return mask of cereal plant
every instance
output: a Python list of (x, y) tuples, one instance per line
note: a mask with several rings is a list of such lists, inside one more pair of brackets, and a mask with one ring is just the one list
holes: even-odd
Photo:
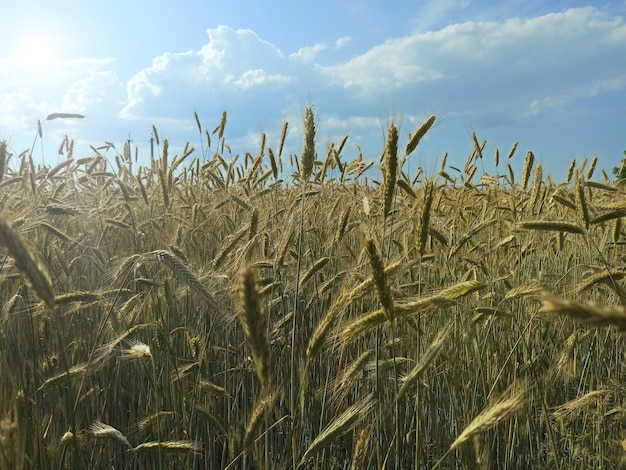
[(443, 155), (440, 173), (429, 176), (420, 168), (410, 176), (405, 164), (423, 145), (437, 118), (430, 116), (407, 139), (390, 123), (379, 169), (360, 154), (350, 162), (348, 137), (321, 150), (315, 138), (315, 113), (305, 110), (302, 154), (285, 155), (286, 122), (276, 148), (268, 147), (265, 133), (257, 150), (232, 158), (228, 148), (226, 111), (213, 131), (205, 129), (196, 113), (202, 152), (187, 144), (180, 155), (171, 155), (169, 142), (152, 129), (161, 154), (147, 166), (135, 167), (109, 143), (77, 157), (68, 138), (61, 144), (62, 162), (53, 167), (35, 165), (29, 152), (15, 155), (0, 141), (0, 248), (0, 468), (240, 469), (623, 468), (626, 419), (623, 350), (626, 315), (623, 219), (626, 215), (626, 195), (623, 186), (597, 174), (596, 162), (571, 162), (566, 183), (553, 182), (529, 150), (515, 175), (517, 141), (504, 160), (496, 149), (494, 175), (484, 172), (485, 143), (472, 134), (473, 150), (462, 169), (450, 166)]

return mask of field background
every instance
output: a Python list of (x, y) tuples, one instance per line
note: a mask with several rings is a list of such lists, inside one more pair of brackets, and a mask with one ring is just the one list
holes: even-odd
[[(282, 154), (286, 125), (278, 148), (267, 148), (264, 136), (252, 153), (231, 159), (225, 135), (226, 113), (215, 129), (204, 129), (196, 115), (201, 143), (172, 156), (154, 128), (160, 154), (148, 168), (134, 165), (127, 151), (105, 144), (89, 156), (73, 156), (72, 141), (64, 140), (59, 151), (64, 161), (55, 167), (35, 167), (28, 153), (12, 156), (0, 142), (0, 287), (3, 302), (0, 323), (0, 468), (296, 468), (520, 468), (622, 468), (624, 456), (624, 339), (613, 327), (626, 330), (622, 217), (626, 216), (625, 190), (596, 169), (597, 160), (571, 163), (565, 183), (553, 183), (529, 151), (513, 148), (483, 156), (484, 142), (473, 135), (474, 149), (463, 168), (449, 167), (444, 156), (439, 174), (405, 174), (407, 162), (436, 119), (433, 115), (406, 140), (391, 123), (385, 152), (380, 162), (345, 161), (341, 154), (349, 137), (324, 149), (316, 147), (314, 115), (307, 109), (301, 156)], [(484, 175), (483, 160), (494, 159), (498, 174)], [(524, 161), (522, 172), (515, 175), (511, 162)]]

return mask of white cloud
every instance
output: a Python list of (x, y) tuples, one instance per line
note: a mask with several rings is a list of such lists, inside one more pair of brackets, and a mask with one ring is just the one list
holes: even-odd
[(64, 83), (69, 80), (77, 79), (102, 70), (113, 63), (115, 59), (109, 58), (101, 59), (89, 58), (57, 60), (53, 59), (41, 64), (33, 63), (26, 63), (18, 59), (12, 58), (0, 57), (0, 90), (12, 90), (16, 87), (23, 89), (30, 89), (36, 87), (48, 87)]
[(36, 121), (37, 117), (46, 115), (47, 111), (43, 105), (37, 102), (28, 94), (23, 92), (5, 93), (0, 93), (0, 109), (2, 109), (2, 113), (0, 113), (0, 126), (5, 129), (9, 129), (13, 132), (19, 131), (24, 132), (32, 131), (33, 136), (36, 130)]
[(327, 49), (329, 47), (325, 44), (319, 43), (312, 46), (305, 47), (301, 48), (295, 53), (290, 54), (289, 58), (296, 61), (304, 63), (309, 63), (313, 61), (317, 56), (321, 52)]
[(353, 39), (349, 36), (344, 36), (335, 40), (332, 46), (328, 44), (320, 43), (298, 49), (298, 51), (289, 55), (289, 59), (301, 63), (306, 64), (311, 63), (318, 58), (319, 54), (330, 49), (335, 51), (347, 46)]
[[(56, 112), (86, 112), (92, 110), (96, 102), (103, 102), (107, 100), (107, 94), (114, 81), (115, 73), (106, 69), (114, 64), (114, 59), (85, 58), (66, 60), (51, 59), (41, 64), (32, 64), (10, 57), (0, 58), (0, 108), (2, 112), (0, 118), (0, 126), (10, 129), (15, 136), (35, 134), (37, 127), (37, 119), (43, 119), (46, 115)], [(110, 111), (112, 103), (106, 104)], [(56, 127), (61, 127), (55, 122)]]
[[(581, 8), (524, 19), (512, 18), (501, 21), (466, 21), (434, 30), (391, 39), (343, 62), (335, 52), (351, 42), (348, 36), (302, 48), (287, 55), (249, 30), (236, 30), (224, 26), (208, 30), (208, 42), (194, 51), (165, 53), (154, 59), (151, 66), (138, 72), (127, 84), (127, 100), (120, 116), (126, 119), (167, 125), (170, 130), (189, 128), (195, 109), (215, 126), (223, 108), (228, 111), (227, 137), (235, 154), (255, 149), (259, 132), (268, 132), (268, 142), (277, 137), (284, 118), (290, 122), (289, 144), (297, 154), (301, 145), (301, 115), (304, 107), (313, 104), (318, 114), (318, 143), (323, 145), (349, 134), (351, 144), (362, 143), (365, 153), (377, 158), (390, 118), (384, 113), (384, 106), (390, 106), (407, 128), (401, 130), (404, 136), (423, 120), (423, 114), (435, 109), (438, 117), (445, 116), (463, 138), (469, 128), (478, 128), (483, 132), (496, 128), (535, 128), (538, 118), (564, 122), (573, 103), (603, 93), (622, 90), (626, 85), (626, 63), (616, 59), (626, 47), (625, 27), (622, 18), (609, 16), (596, 8)], [(436, 154), (451, 150), (451, 140), (431, 138), (428, 145), (440, 145)], [(447, 9), (463, 7), (462, 3), (451, 1), (444, 5)]]
[(247, 89), (267, 85), (272, 83), (275, 84), (286, 84), (293, 80), (293, 78), (282, 74), (268, 74), (262, 69), (256, 69), (254, 70), (248, 70), (242, 74), (240, 78), (232, 81), (233, 84), (243, 89)]
[[(626, 27), (621, 17), (612, 18), (591, 6), (525, 19), (512, 18), (503, 22), (468, 22), (452, 25), (435, 32), (419, 33), (400, 38), (391, 39), (344, 63), (330, 66), (319, 66), (319, 70), (335, 83), (364, 96), (379, 96), (381, 90), (386, 90), (394, 96), (422, 96), (422, 100), (430, 98), (434, 102), (446, 101), (454, 103), (454, 107), (483, 107), (507, 109), (515, 108), (530, 112), (539, 112), (549, 102), (551, 107), (564, 104), (573, 99), (588, 96), (608, 81), (617, 89), (624, 87), (626, 72), (626, 62), (618, 59), (626, 49)], [(558, 101), (549, 97), (559, 95)]]
[[(286, 153), (301, 151), (303, 108), (314, 105), (320, 146), (350, 134), (349, 144), (360, 143), (369, 157), (378, 157), (378, 145), (384, 145), (384, 132), (390, 120), (396, 117), (405, 124), (401, 135), (406, 138), (431, 110), (448, 121), (442, 128), (460, 130), (459, 141), (475, 126), (490, 139), (491, 128), (539, 127), (568, 113), (580, 100), (622, 92), (626, 87), (626, 61), (620, 60), (626, 47), (626, 27), (623, 19), (591, 7), (571, 9), (529, 18), (511, 18), (500, 21), (468, 21), (440, 26), (442, 20), (458, 14), (466, 2), (459, 0), (445, 0), (441, 3), (427, 1), (417, 30), (403, 37), (392, 37), (354, 56), (352, 48), (363, 47), (364, 38), (348, 30), (349, 35), (284, 52), (252, 31), (221, 26), (207, 30), (207, 41), (187, 51), (162, 52), (146, 68), (128, 71), (130, 79), (121, 80), (122, 71), (112, 59), (83, 59), (64, 62), (64, 67), (49, 66), (54, 79), (46, 82), (44, 73), (29, 82), (0, 57), (0, 125), (34, 135), (37, 119), (51, 112), (81, 112), (87, 116), (79, 130), (92, 132), (92, 136), (80, 136), (91, 143), (132, 135), (138, 142), (154, 123), (162, 136), (169, 137), (173, 144), (197, 137), (193, 113), (195, 109), (209, 130), (216, 126), (224, 108), (228, 113), (226, 135), (234, 154), (257, 149), (259, 133), (268, 132), (268, 145), (278, 139), (284, 119), (290, 122)], [(456, 143), (444, 137), (438, 145), (446, 151)], [(49, 131), (63, 128), (60, 120)], [(438, 130), (428, 144), (434, 146)]]
[(224, 26), (208, 30), (209, 41), (198, 50), (178, 53), (165, 53), (154, 59), (151, 67), (142, 70), (129, 80), (127, 87), (127, 102), (120, 114), (121, 118), (129, 119), (145, 117), (156, 118), (163, 116), (187, 118), (192, 108), (205, 99), (223, 98), (236, 91), (251, 91), (260, 87), (265, 87), (289, 84), (295, 80), (292, 74), (293, 65), (276, 46), (263, 40), (250, 30), (237, 30)]
[(569, 99), (567, 96), (550, 96), (539, 99), (534, 99), (531, 103), (527, 114), (531, 116), (537, 116), (545, 110), (552, 108), (557, 108), (562, 106), (568, 103)]
[(338, 38), (335, 42), (334, 49), (337, 50), (342, 48), (346, 46), (350, 43), (352, 42), (352, 38), (349, 36), (345, 36)]
[(84, 79), (73, 82), (63, 98), (63, 102), (62, 109), (68, 109), (74, 112), (88, 114), (106, 100), (112, 87), (118, 83), (118, 78), (116, 73), (112, 71), (103, 71), (95, 73)]

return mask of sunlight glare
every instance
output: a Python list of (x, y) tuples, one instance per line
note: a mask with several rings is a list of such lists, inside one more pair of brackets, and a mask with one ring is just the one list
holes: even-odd
[(42, 35), (32, 35), (23, 39), (14, 52), (14, 57), (17, 62), (24, 67), (30, 69), (44, 69), (49, 67), (55, 63), (58, 59), (58, 52), (53, 38)]

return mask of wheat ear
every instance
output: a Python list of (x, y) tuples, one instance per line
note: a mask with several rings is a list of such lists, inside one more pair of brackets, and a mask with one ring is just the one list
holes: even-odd
[(428, 347), (424, 353), (420, 357), (419, 361), (407, 376), (402, 379), (402, 384), (397, 394), (397, 399), (402, 398), (405, 394), (419, 379), (432, 362), (439, 356), (448, 337), (452, 330), (452, 326), (448, 326), (441, 331)]
[(348, 302), (348, 296), (342, 293), (338, 297), (322, 319), (321, 319), (313, 333), (309, 342), (306, 352), (308, 358), (311, 359), (318, 355), (321, 350), (325, 340), (333, 324)]
[(252, 412), (247, 425), (244, 437), (244, 449), (246, 449), (252, 444), (259, 433), (261, 425), (263, 424), (264, 418), (271, 410), (274, 406), (278, 397), (278, 393), (274, 392), (265, 397), (259, 398)]
[(255, 277), (252, 268), (248, 268), (242, 272), (240, 277), (239, 290), (240, 303), (239, 307), (238, 316), (251, 350), (258, 378), (263, 386), (267, 385), (269, 381), (270, 355), (265, 316), (262, 311), (257, 290)]
[(393, 300), (385, 271), (383, 262), (380, 256), (375, 243), (371, 238), (367, 240), (366, 248), (372, 272), (372, 277), (377, 293), (378, 298), (387, 319), (390, 323), (392, 320), (394, 315), (393, 310)]
[(510, 159), (512, 158), (517, 148), (519, 142), (517, 140), (513, 145), (509, 153), (507, 158)]
[(279, 149), (278, 153), (279, 159), (282, 155), (283, 149), (287, 134), (288, 128), (288, 123), (286, 120), (282, 128), (280, 140), (279, 145)]
[(568, 169), (567, 176), (567, 181), (568, 183), (571, 182), (574, 172), (575, 166), (576, 168), (576, 159), (572, 159), (572, 160)]
[(309, 459), (330, 445), (336, 438), (344, 433), (354, 424), (356, 420), (365, 415), (372, 409), (375, 404), (375, 400), (372, 395), (369, 395), (349, 408), (328, 425), (317, 437), (311, 444), (303, 456), (300, 462), (299, 467), (303, 466)]
[(607, 327), (612, 326), (621, 331), (626, 331), (626, 309), (622, 307), (602, 307), (595, 305), (582, 304), (560, 298), (547, 293), (542, 296), (541, 300), (542, 306), (539, 312), (552, 314), (565, 315), (571, 317), (583, 323), (600, 327)]
[(535, 159), (533, 152), (529, 150), (527, 153), (522, 173), (522, 190), (526, 190), (530, 177), (534, 163)]
[(99, 421), (97, 421), (91, 425), (89, 429), (89, 433), (94, 437), (100, 439), (109, 439), (120, 442), (124, 444), (130, 448), (132, 447), (129, 442), (125, 435), (120, 431), (112, 426), (103, 423)]
[(153, 454), (162, 452), (169, 454), (185, 454), (190, 453), (197, 454), (202, 451), (202, 446), (199, 442), (188, 440), (178, 440), (176, 441), (151, 441), (140, 444), (133, 449), (135, 453)]
[(397, 154), (398, 148), (398, 131), (396, 125), (393, 123), (389, 126), (387, 142), (385, 150), (385, 166), (383, 190), (383, 196), (384, 200), (383, 207), (383, 213), (385, 220), (391, 210), (395, 192), (396, 180), (397, 180), (398, 162)]
[(481, 412), (463, 431), (452, 444), (450, 449), (452, 450), (457, 448), (470, 439), (484, 432), (497, 424), (502, 420), (510, 415), (520, 408), (526, 402), (526, 395), (525, 390), (518, 390), (509, 397), (498, 401), (490, 407)]
[(582, 221), (586, 229), (589, 229), (590, 223), (590, 219), (589, 208), (587, 203), (587, 199), (585, 193), (585, 186), (582, 177), (577, 180), (576, 186), (577, 200), (577, 210), (579, 217)]
[(371, 422), (367, 427), (361, 430), (358, 435), (354, 450), (352, 462), (351, 466), (351, 470), (360, 470), (367, 467), (366, 466), (367, 453), (370, 441), (372, 428)]
[(436, 118), (433, 114), (427, 119), (422, 124), (415, 132), (411, 137), (407, 144), (405, 152), (406, 156), (410, 155), (415, 149), (421, 140), (431, 127), (434, 123)]
[(315, 126), (312, 108), (307, 108), (305, 112), (304, 129), (305, 127), (305, 136), (301, 160), (301, 171), (302, 181), (304, 182), (308, 181), (312, 173), (315, 160)]
[(4, 219), (0, 218), (0, 244), (6, 247), (11, 257), (15, 260), (15, 264), (37, 295), (51, 310), (55, 304), (55, 294), (52, 282), (42, 266), (37, 263), (28, 251), (17, 232), (12, 228), (8, 224)]
[(197, 275), (179, 258), (171, 252), (164, 250), (157, 250), (152, 253), (157, 259), (168, 267), (180, 280), (184, 282), (206, 302), (212, 309), (217, 310), (218, 308), (217, 303), (213, 296)]
[(574, 233), (575, 234), (584, 234), (585, 232), (583, 228), (576, 224), (558, 221), (524, 221), (517, 224), (518, 229), (528, 230), (551, 231)]

